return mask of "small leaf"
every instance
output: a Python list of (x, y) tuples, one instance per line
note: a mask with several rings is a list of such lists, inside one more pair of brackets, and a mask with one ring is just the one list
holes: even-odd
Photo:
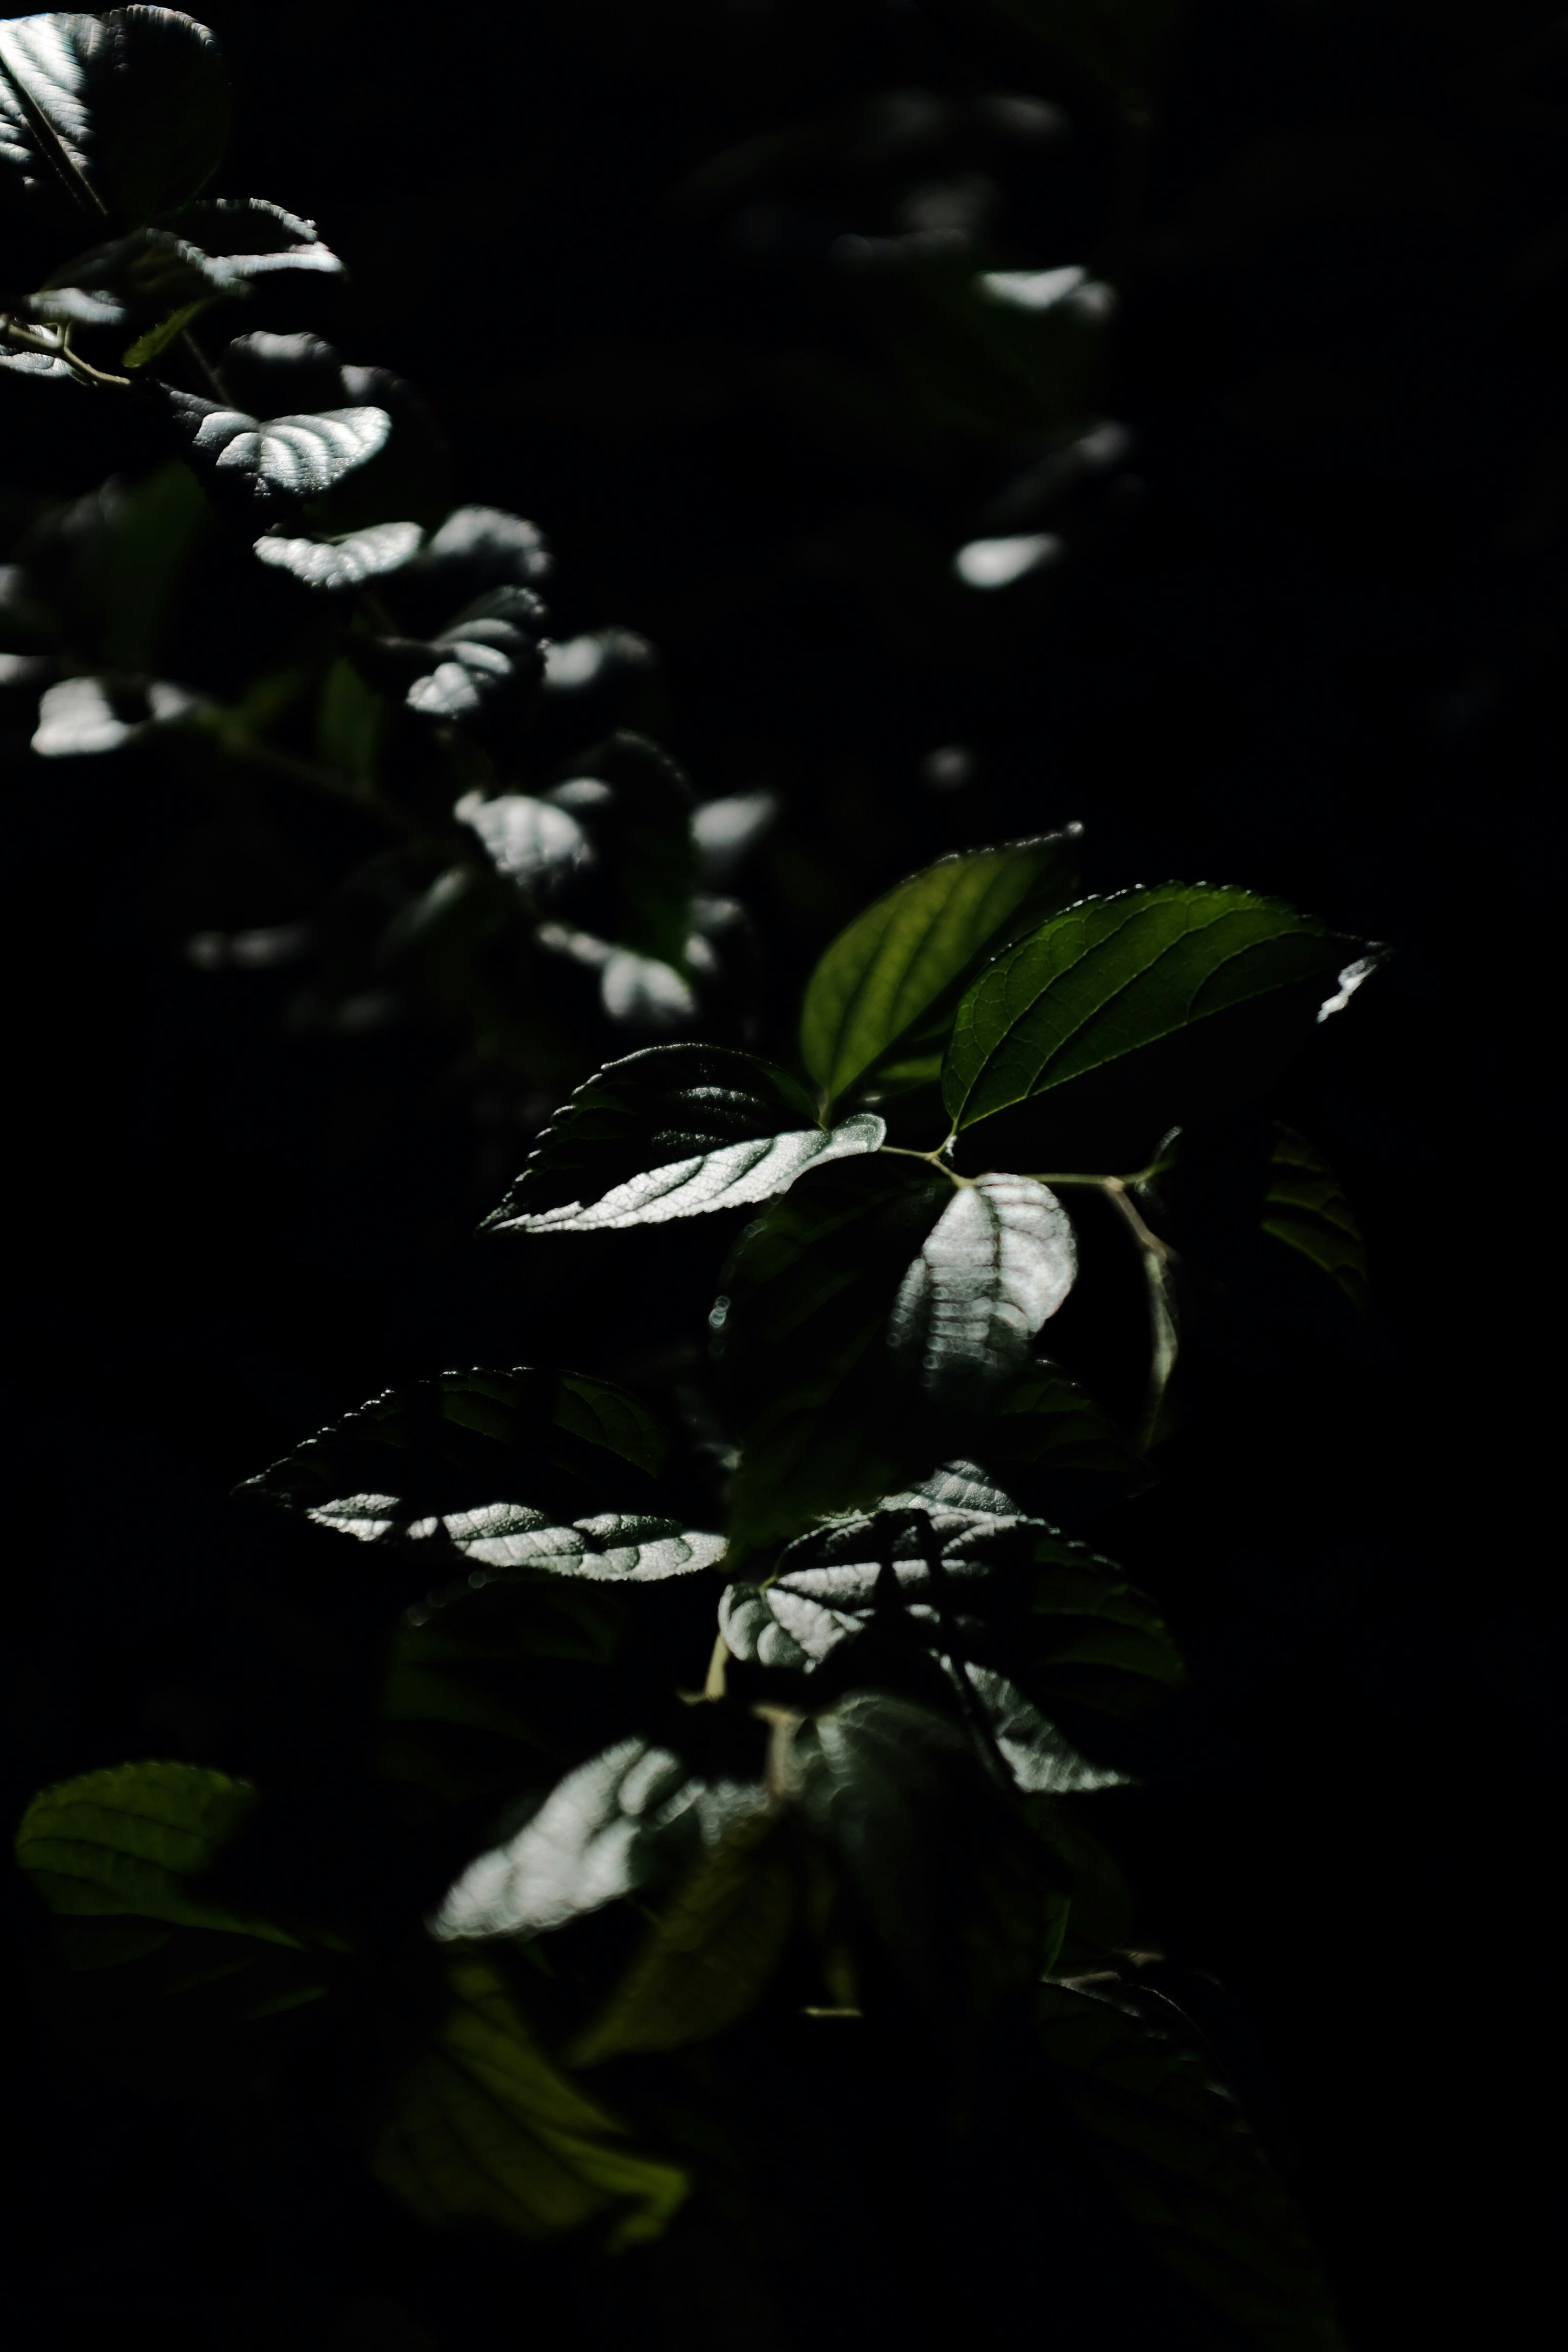
[(689, 2191), (680, 2169), (638, 2155), (625, 2143), (625, 2127), (552, 2067), (500, 1980), (479, 1961), (468, 1958), (448, 1972), (456, 2002), (436, 2032), (432, 2048), (403, 2079), (372, 2158), (374, 2176), (428, 2221), (440, 2224), (482, 2218), (527, 2239), (549, 2238), (617, 2209), (621, 2215), (610, 2242), (624, 2245), (658, 2237)]
[(173, 724), (199, 708), (197, 698), (178, 686), (156, 680), (142, 684), (87, 677), (64, 679), (46, 688), (40, 699), (38, 723), (30, 745), (39, 757), (55, 758), (100, 755), (122, 749), (158, 726)]
[(241, 1936), (299, 1949), (299, 1940), (271, 1922), (205, 1903), (186, 1886), (210, 1868), (253, 1810), (258, 1795), (250, 1785), (188, 1764), (148, 1762), (100, 1769), (43, 1791), (30, 1801), (16, 1836), (16, 1860), (55, 1912), (73, 1917), (131, 1917)]
[(507, 1200), (481, 1230), (581, 1231), (643, 1224), (748, 1204), (783, 1192), (808, 1165), (877, 1150), (886, 1131), (880, 1119), (865, 1114), (826, 1132), (811, 1123), (810, 1103), (787, 1074), (749, 1055), (719, 1046), (653, 1046), (608, 1065), (581, 1087), (544, 1131)]
[(457, 819), (473, 828), (498, 870), (533, 891), (591, 860), (595, 853), (579, 818), (549, 800), (510, 792), (486, 800), (477, 790), (463, 796), (453, 810)]
[(959, 1190), (924, 1241), (894, 1301), (889, 1343), (918, 1361), (921, 1383), (940, 1400), (966, 1400), (1014, 1374), (1026, 1358), (1028, 1342), (1066, 1299), (1078, 1272), (1076, 1241), (1069, 1219), (1054, 1193), (1031, 1178), (992, 1173)]
[(668, 1899), (647, 1941), (598, 2015), (573, 2046), (573, 2063), (584, 2066), (626, 2052), (670, 2050), (720, 2032), (751, 2011), (776, 1970), (795, 1917), (797, 1884), (778, 1840), (779, 1815), (758, 1811), (729, 1827)]
[(316, 224), (262, 198), (205, 200), (185, 205), (163, 218), (158, 226), (202, 250), (203, 255), (224, 270), (227, 282), (247, 281), (286, 271), (304, 270), (313, 274), (342, 274), (342, 263), (318, 236)]
[(424, 534), (417, 522), (395, 521), (374, 525), (334, 540), (268, 536), (255, 541), (255, 554), (267, 564), (290, 572), (309, 586), (330, 591), (357, 586), (368, 579), (397, 571), (416, 553)]
[(122, 353), (122, 365), (133, 372), (148, 365), (182, 335), (208, 307), (213, 297), (186, 303), (134, 339)]
[(1355, 945), (1282, 904), (1235, 889), (1174, 883), (1082, 902), (1052, 919), (981, 973), (958, 1009), (942, 1078), (944, 1105), (958, 1129), (1277, 992), (1316, 1002), (1351, 961)]
[(162, 7), (131, 6), (100, 16), (45, 14), (0, 23), (0, 167), (35, 198), (67, 194), (82, 210), (130, 226), (195, 194), (214, 172), (227, 144), (232, 107), (228, 82), (213, 35), (187, 16)]
[[(391, 1537), (428, 1540), (451, 1517), (476, 1544), (492, 1540), (505, 1546), (526, 1521), (550, 1532), (560, 1557), (592, 1549), (591, 1539), (566, 1532), (580, 1513), (587, 1520), (628, 1488), (632, 1496), (662, 1465), (666, 1441), (644, 1408), (626, 1392), (584, 1375), (516, 1370), (454, 1372), (383, 1394), (320, 1433), (241, 1486), (368, 1541)], [(504, 1505), (510, 1515), (500, 1523), (491, 1515)], [(705, 1539), (692, 1538), (693, 1563)]]
[(946, 858), (898, 886), (855, 919), (826, 950), (808, 982), (802, 1016), (801, 1050), (807, 1070), (831, 1102), (883, 1060), (917, 1052), (915, 1037), (944, 1005), (950, 1013), (957, 1002), (952, 986), (970, 973), (979, 955), (1016, 934), (1016, 919), (1022, 908), (1033, 921), (1070, 897), (1077, 884), (1076, 826), (1059, 834)]
[(376, 453), (391, 430), (391, 419), (383, 407), (339, 407), (318, 415), (290, 415), (265, 420), (192, 394), (166, 389), (164, 395), (174, 425), (188, 445), (191, 463), (210, 488), (241, 493), (256, 509), (289, 509), (322, 494)]
[(542, 535), (532, 523), (497, 509), (477, 505), (460, 507), (448, 515), (431, 537), (405, 586), (426, 601), (434, 612), (444, 614), (502, 586), (534, 587), (549, 575), (553, 564)]
[(427, 719), (458, 723), (482, 732), (512, 724), (531, 701), (542, 669), (543, 608), (529, 590), (514, 587), (491, 590), (428, 642), (397, 637), (353, 637), (344, 650), (369, 682), (384, 692), (398, 692), (407, 708)]
[(766, 1801), (758, 1783), (696, 1775), (686, 1761), (639, 1735), (620, 1741), (563, 1779), (528, 1823), (511, 1841), (474, 1861), (448, 1892), (433, 1923), (433, 1933), (446, 1940), (504, 1936), (527, 1940), (658, 1879), (668, 1879), (760, 1809)]
[(1058, 1984), (1044, 1986), (1037, 1997), (1037, 2025), (1057, 2091), (1083, 2135), (1090, 2158), (1145, 2235), (1152, 2252), (1254, 2343), (1289, 2352), (1344, 2352), (1331, 2294), (1300, 2215), (1279, 2182), (1240, 2111), (1197, 2053), (1144, 2019), (1131, 2001), (1120, 1994)]
[(1364, 1313), (1368, 1304), (1366, 1255), (1359, 1225), (1336, 1174), (1314, 1147), (1286, 1127), (1275, 1129), (1262, 1223), (1263, 1231), (1302, 1255), (1329, 1276), (1354, 1307)]

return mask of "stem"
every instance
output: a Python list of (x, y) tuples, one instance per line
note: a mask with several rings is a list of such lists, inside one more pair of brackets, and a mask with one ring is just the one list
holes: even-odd
[(721, 1700), (726, 1696), (726, 1671), (730, 1654), (723, 1634), (720, 1633), (716, 1637), (703, 1687), (703, 1698), (710, 1700)]

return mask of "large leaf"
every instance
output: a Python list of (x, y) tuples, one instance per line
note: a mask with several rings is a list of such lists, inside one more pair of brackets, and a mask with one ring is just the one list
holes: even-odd
[(1277, 1127), (1270, 1157), (1262, 1230), (1300, 1254), (1331, 1276), (1352, 1305), (1364, 1312), (1368, 1302), (1366, 1255), (1360, 1227), (1335, 1172), (1314, 1147), (1288, 1128)]
[(132, 1918), (242, 1936), (298, 1948), (299, 1939), (271, 1922), (205, 1902), (192, 1888), (241, 1828), (258, 1801), (255, 1788), (220, 1773), (184, 1763), (142, 1762), (100, 1769), (40, 1792), (28, 1805), (16, 1836), (16, 1860), (55, 1912), (74, 1918)]
[(366, 1540), (442, 1538), (462, 1548), (495, 1546), (503, 1559), (535, 1557), (580, 1561), (596, 1549), (591, 1522), (614, 1551), (617, 1534), (596, 1516), (624, 1500), (646, 1505), (649, 1481), (662, 1465), (666, 1441), (644, 1407), (627, 1392), (587, 1376), (517, 1368), (509, 1370), (450, 1372), (373, 1399), (247, 1483), (244, 1487)]
[(578, 1231), (643, 1224), (756, 1202), (784, 1191), (808, 1165), (876, 1150), (886, 1130), (880, 1119), (865, 1114), (828, 1131), (816, 1125), (809, 1101), (787, 1074), (752, 1055), (727, 1048), (682, 1045), (649, 1047), (607, 1066), (582, 1087), (544, 1131), (505, 1202), (486, 1222), (484, 1230)]
[(372, 2158), (376, 2177), (427, 2221), (439, 2224), (483, 2219), (526, 2238), (551, 2237), (607, 2213), (619, 2214), (610, 2242), (622, 2245), (658, 2236), (687, 2194), (687, 2177), (675, 2167), (638, 2155), (626, 2144), (624, 2127), (551, 2064), (503, 1984), (489, 1969), (470, 1958), (448, 1972), (455, 2003), (436, 2032), (431, 2048), (403, 2078)]
[(1029, 1340), (1065, 1301), (1077, 1274), (1077, 1248), (1072, 1224), (1056, 1195), (1035, 1179), (994, 1173), (960, 1188), (923, 1242), (894, 1303), (889, 1335), (890, 1346), (917, 1361), (921, 1383), (941, 1402), (967, 1400), (1016, 1374), (1026, 1359)]
[(1313, 1005), (1354, 961), (1355, 945), (1284, 905), (1238, 889), (1174, 883), (1084, 901), (1052, 919), (983, 971), (958, 1008), (942, 1077), (944, 1103), (957, 1129), (1278, 993)]
[(188, 17), (161, 7), (132, 6), (101, 15), (43, 14), (0, 23), (0, 167), (31, 196), (48, 199), (63, 193), (81, 210), (118, 226), (135, 226), (195, 195), (210, 177), (227, 144), (231, 109), (229, 85), (212, 34)]
[(1091, 2159), (1142, 2231), (1152, 2251), (1240, 2332), (1244, 2340), (1278, 2352), (1343, 2352), (1343, 2341), (1326, 2282), (1302, 2223), (1237, 2107), (1195, 2052), (1142, 2015), (1134, 2002), (1121, 1994), (1051, 1984), (1037, 1995), (1037, 2027), (1058, 2093), (1084, 2136)]
[(433, 1924), (436, 1935), (447, 1940), (505, 1937), (527, 1940), (655, 1881), (668, 1879), (766, 1805), (763, 1790), (757, 1782), (694, 1772), (689, 1761), (640, 1735), (621, 1740), (564, 1778), (519, 1834), (470, 1864), (448, 1892)]
[(883, 1061), (917, 1052), (933, 1016), (957, 1003), (953, 987), (970, 973), (981, 953), (1005, 940), (1022, 911), (1037, 920), (1070, 897), (1077, 884), (1076, 829), (947, 858), (899, 885), (855, 919), (828, 948), (808, 982), (802, 1013), (801, 1050), (806, 1068), (830, 1102)]
[(169, 389), (164, 394), (174, 425), (187, 445), (191, 465), (215, 492), (232, 492), (258, 512), (289, 511), (327, 491), (381, 448), (392, 427), (385, 409), (368, 405), (263, 419), (198, 396)]

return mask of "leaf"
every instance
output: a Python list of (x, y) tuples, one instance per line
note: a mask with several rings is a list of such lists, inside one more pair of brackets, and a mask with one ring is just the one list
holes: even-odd
[(181, 306), (191, 308), (224, 290), (244, 290), (242, 282), (231, 280), (224, 269), (195, 247), (162, 229), (142, 229), (128, 236), (97, 247), (63, 265), (18, 307), (32, 320), (124, 330), (137, 321), (154, 319)]
[(1196, 2053), (1147, 2021), (1130, 2000), (1114, 1993), (1051, 1983), (1037, 1994), (1037, 2025), (1058, 2092), (1083, 2134), (1091, 2159), (1145, 2236), (1152, 2252), (1253, 2342), (1286, 2352), (1344, 2352), (1330, 2292), (1299, 2213), (1282, 2189), (1237, 2107)]
[(619, 2210), (611, 2244), (628, 2244), (658, 2237), (688, 2193), (687, 2178), (678, 2168), (637, 2155), (624, 2143), (625, 2127), (552, 2066), (500, 1979), (478, 1960), (467, 1959), (448, 1971), (455, 2004), (436, 2032), (433, 2047), (403, 2079), (372, 2157), (376, 2178), (432, 2224), (482, 2218), (526, 2238), (550, 2237)]
[(551, 573), (552, 562), (541, 533), (532, 523), (491, 507), (469, 505), (453, 510), (432, 535), (416, 563), (401, 585), (412, 595), (417, 596), (434, 622), (498, 587), (534, 587)]
[(180, 307), (133, 340), (122, 352), (122, 365), (133, 372), (148, 365), (184, 333), (216, 298), (211, 297), (190, 302)]
[(598, 938), (681, 971), (687, 966), (699, 866), (692, 828), (693, 793), (684, 773), (652, 741), (629, 730), (620, 730), (576, 759), (574, 773), (550, 792), (551, 802), (570, 811), (583, 825), (595, 853), (569, 896), (571, 921)]
[(1123, 1434), (1092, 1398), (1058, 1364), (1039, 1359), (1022, 1370), (994, 1402), (986, 1435), (991, 1449), (1001, 1462), (1036, 1465), (1051, 1473), (1101, 1474), (1146, 1484), (1150, 1473)]
[[(506, 1371), (455, 1371), (383, 1394), (329, 1427), (240, 1487), (298, 1510), (319, 1522), (375, 1541), (390, 1536), (427, 1540), (455, 1517), (471, 1542), (507, 1544), (527, 1520), (556, 1531), (557, 1557), (564, 1557), (572, 1541), (562, 1533), (580, 1512), (586, 1518), (624, 1496), (635, 1501), (664, 1463), (665, 1439), (643, 1406), (626, 1391), (584, 1375), (518, 1368)], [(500, 1522), (489, 1515), (500, 1503), (513, 1507), (513, 1515)]]
[(248, 281), (283, 272), (302, 270), (314, 274), (338, 275), (343, 270), (340, 258), (319, 238), (316, 223), (261, 198), (206, 199), (184, 205), (160, 221), (159, 226), (200, 249), (205, 257), (226, 273), (226, 282)]
[(384, 691), (397, 693), (409, 709), (428, 720), (459, 723), (483, 732), (513, 722), (531, 702), (542, 670), (542, 636), (545, 614), (537, 598), (525, 588), (500, 588), (481, 597), (447, 628), (427, 642), (388, 636), (351, 638), (344, 650), (371, 684)]
[(39, 757), (55, 758), (100, 755), (122, 749), (161, 725), (173, 724), (198, 708), (197, 698), (182, 688), (157, 679), (144, 684), (87, 677), (64, 679), (46, 688), (40, 699), (38, 722), (30, 745)]
[(940, 1401), (965, 1401), (1015, 1373), (1026, 1358), (1029, 1340), (1065, 1301), (1078, 1272), (1073, 1225), (1054, 1192), (1031, 1178), (992, 1173), (959, 1189), (926, 1238), (894, 1301), (889, 1343), (918, 1362), (920, 1381)]
[(299, 1949), (299, 1939), (270, 1922), (211, 1905), (187, 1890), (187, 1883), (210, 1869), (258, 1802), (255, 1789), (223, 1774), (184, 1763), (144, 1762), (97, 1770), (45, 1790), (30, 1801), (16, 1836), (16, 1859), (54, 1912), (78, 1918), (131, 1917), (243, 1936)]
[[(948, 857), (900, 884), (855, 919), (824, 953), (807, 985), (802, 1015), (801, 1051), (806, 1068), (830, 1102), (897, 1052), (915, 1052), (914, 1034), (957, 1003), (953, 986), (971, 972), (979, 955), (1008, 936), (1021, 908), (1035, 919), (1071, 896), (1077, 882), (1075, 826), (1060, 834)], [(939, 1051), (944, 1034), (939, 1024), (935, 1043)]]
[(1366, 1255), (1359, 1225), (1336, 1174), (1314, 1147), (1287, 1127), (1276, 1126), (1261, 1230), (1301, 1254), (1328, 1275), (1355, 1307), (1364, 1313), (1368, 1304)]
[(230, 89), (213, 35), (188, 17), (162, 7), (132, 6), (98, 16), (65, 14), (40, 15), (0, 23), (0, 166), (31, 195), (47, 197), (63, 191), (79, 209), (126, 226), (139, 226), (196, 194), (215, 171), (227, 145), (231, 111)]
[(814, 1125), (808, 1098), (786, 1073), (752, 1055), (727, 1048), (678, 1045), (648, 1047), (605, 1066), (579, 1089), (542, 1132), (512, 1191), (480, 1230), (582, 1231), (644, 1224), (748, 1204), (783, 1192), (808, 1165), (878, 1150), (886, 1130), (880, 1118), (862, 1115), (828, 1132)]
[(255, 553), (265, 564), (289, 572), (310, 587), (330, 591), (356, 586), (368, 579), (397, 571), (416, 552), (424, 535), (417, 522), (395, 521), (374, 525), (331, 541), (268, 535), (254, 541)]
[(1279, 991), (1316, 999), (1351, 961), (1354, 945), (1280, 903), (1232, 888), (1172, 884), (1079, 901), (984, 970), (959, 1006), (942, 1076), (943, 1101), (956, 1129), (1076, 1079)]
[(553, 879), (589, 861), (595, 854), (579, 818), (549, 799), (509, 792), (486, 800), (477, 790), (463, 796), (455, 805), (454, 815), (476, 832), (496, 868), (529, 890), (543, 893)]
[(670, 1750), (639, 1735), (622, 1739), (565, 1777), (517, 1836), (472, 1863), (449, 1890), (432, 1924), (435, 1935), (447, 1941), (503, 1936), (526, 1940), (683, 1869), (766, 1802), (758, 1783), (702, 1776)]
[(572, 2046), (573, 2063), (585, 2066), (627, 2052), (671, 2050), (721, 2032), (752, 2010), (778, 1967), (794, 1924), (797, 1899), (795, 1875), (779, 1843), (779, 1815), (759, 1810), (728, 1827), (667, 1902), (647, 1940), (596, 2018)]
[(163, 394), (174, 425), (188, 445), (190, 463), (214, 491), (231, 490), (258, 509), (289, 509), (321, 495), (377, 453), (392, 429), (385, 409), (370, 406), (337, 408), (317, 415), (289, 415), (264, 420), (210, 400), (166, 388)]

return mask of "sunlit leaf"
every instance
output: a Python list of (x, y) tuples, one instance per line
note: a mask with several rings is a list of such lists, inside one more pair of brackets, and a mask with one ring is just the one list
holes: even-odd
[(626, 1895), (654, 1879), (670, 1879), (765, 1802), (758, 1783), (695, 1774), (688, 1761), (641, 1736), (619, 1742), (564, 1778), (517, 1836), (471, 1864), (447, 1893), (433, 1923), (434, 1932), (446, 1940), (502, 1936), (527, 1939)]
[(1022, 908), (1036, 921), (1070, 897), (1077, 885), (1076, 826), (1059, 834), (949, 857), (899, 885), (855, 919), (827, 949), (808, 982), (802, 1014), (801, 1046), (805, 1067), (831, 1101), (881, 1061), (913, 1054), (934, 1015), (955, 1007), (954, 985), (971, 973), (979, 955), (1007, 939)]
[(283, 272), (302, 270), (314, 274), (342, 274), (342, 260), (319, 238), (316, 224), (262, 198), (205, 199), (179, 207), (158, 224), (197, 248), (214, 264), (222, 268), (229, 282), (252, 280)]
[(198, 708), (197, 698), (177, 686), (160, 680), (139, 683), (86, 677), (63, 679), (46, 688), (40, 699), (38, 722), (30, 745), (39, 757), (57, 758), (100, 755), (122, 749), (158, 726), (174, 723)]
[(926, 1237), (894, 1300), (889, 1343), (919, 1363), (921, 1381), (939, 1399), (968, 1398), (1015, 1373), (1026, 1357), (1029, 1341), (1066, 1299), (1077, 1274), (1077, 1247), (1072, 1224), (1058, 1199), (1045, 1185), (1026, 1177), (994, 1173), (959, 1189)]
[(1196, 2051), (1141, 2014), (1133, 2000), (1113, 1990), (1050, 1984), (1037, 1994), (1037, 2024), (1057, 2091), (1083, 2134), (1088, 2154), (1146, 2238), (1150, 2250), (1254, 2343), (1289, 2352), (1342, 2352), (1343, 2343), (1330, 2293), (1302, 2221), (1234, 2101)]
[(255, 542), (255, 554), (269, 566), (288, 571), (310, 586), (329, 591), (358, 586), (363, 581), (396, 571), (415, 555), (424, 535), (418, 523), (393, 521), (374, 526), (333, 540), (278, 536), (265, 536)]
[(217, 165), (227, 143), (231, 110), (230, 88), (212, 34), (191, 18), (162, 7), (132, 6), (96, 16), (65, 14), (42, 15), (0, 22), (0, 168), (35, 196), (68, 195), (84, 213), (96, 213), (111, 225), (136, 226), (197, 194)]
[(350, 471), (374, 456), (391, 431), (391, 419), (384, 408), (371, 406), (339, 408), (318, 415), (290, 415), (264, 420), (195, 395), (168, 389), (164, 394), (172, 421), (187, 446), (192, 465), (209, 487), (243, 493), (257, 509), (289, 509), (329, 490)]
[(16, 1860), (55, 1912), (75, 1918), (128, 1917), (242, 1936), (294, 1948), (300, 1940), (272, 1923), (205, 1902), (190, 1885), (210, 1869), (258, 1802), (255, 1788), (218, 1772), (183, 1763), (143, 1762), (97, 1770), (43, 1791), (30, 1801), (16, 1836)]
[(437, 2030), (431, 2048), (403, 2078), (372, 2157), (375, 2176), (428, 2221), (439, 2224), (482, 2219), (528, 2239), (546, 2238), (576, 2228), (602, 2214), (619, 2214), (610, 2242), (622, 2245), (658, 2237), (683, 2200), (689, 2183), (679, 2168), (637, 2154), (625, 2138), (625, 2127), (551, 2064), (502, 1982), (479, 1961), (468, 1958), (448, 1971), (455, 2002)]
[(582, 823), (571, 811), (548, 799), (515, 793), (500, 793), (488, 800), (474, 791), (458, 801), (453, 814), (476, 832), (497, 869), (526, 887), (538, 890), (554, 878), (588, 862), (595, 855)]
[(778, 1966), (795, 1916), (796, 1877), (781, 1846), (778, 1813), (758, 1809), (725, 1829), (666, 1902), (645, 1943), (599, 2014), (572, 2046), (574, 2064), (590, 2064), (626, 2052), (668, 2050), (720, 2032), (753, 2007)]
[(512, 721), (531, 702), (542, 670), (543, 608), (530, 590), (509, 586), (489, 591), (427, 642), (388, 635), (351, 638), (346, 651), (368, 680), (383, 691), (398, 693), (409, 709), (430, 720), (454, 722), (480, 731)]
[(97, 247), (63, 265), (19, 306), (21, 314), (36, 321), (122, 329), (184, 306), (192, 306), (240, 283), (195, 247), (165, 231), (143, 228), (128, 236)]
[(585, 1522), (620, 1496), (637, 1501), (664, 1460), (665, 1440), (645, 1408), (626, 1391), (584, 1375), (517, 1370), (453, 1372), (383, 1395), (352, 1412), (243, 1486), (368, 1541), (396, 1536), (423, 1541), (446, 1533), (449, 1517), (472, 1543), (507, 1544), (546, 1528), (558, 1559), (594, 1550), (593, 1538), (567, 1532), (580, 1515)]
[(808, 1098), (786, 1073), (749, 1055), (725, 1048), (694, 1045), (651, 1046), (604, 1067), (574, 1096), (542, 1134), (506, 1202), (486, 1222), (485, 1230), (579, 1231), (644, 1224), (752, 1203), (784, 1192), (808, 1165), (877, 1150), (886, 1131), (880, 1119), (865, 1114), (828, 1131), (816, 1126)]
[(692, 820), (694, 796), (684, 772), (648, 739), (624, 729), (575, 757), (574, 773), (550, 790), (551, 802), (570, 811), (583, 826), (595, 856), (574, 881), (568, 900), (571, 921), (588, 933), (681, 972), (686, 967), (693, 927), (693, 901), (699, 877)]
[(1280, 903), (1232, 888), (1170, 884), (1084, 901), (1058, 915), (983, 971), (959, 1006), (942, 1081), (948, 1113), (960, 1129), (1279, 992), (1315, 1003), (1352, 960), (1355, 944)]
[(1364, 1312), (1368, 1303), (1365, 1247), (1357, 1220), (1334, 1171), (1311, 1144), (1287, 1128), (1277, 1127), (1270, 1158), (1262, 1230), (1297, 1251), (1326, 1273), (1356, 1307)]

